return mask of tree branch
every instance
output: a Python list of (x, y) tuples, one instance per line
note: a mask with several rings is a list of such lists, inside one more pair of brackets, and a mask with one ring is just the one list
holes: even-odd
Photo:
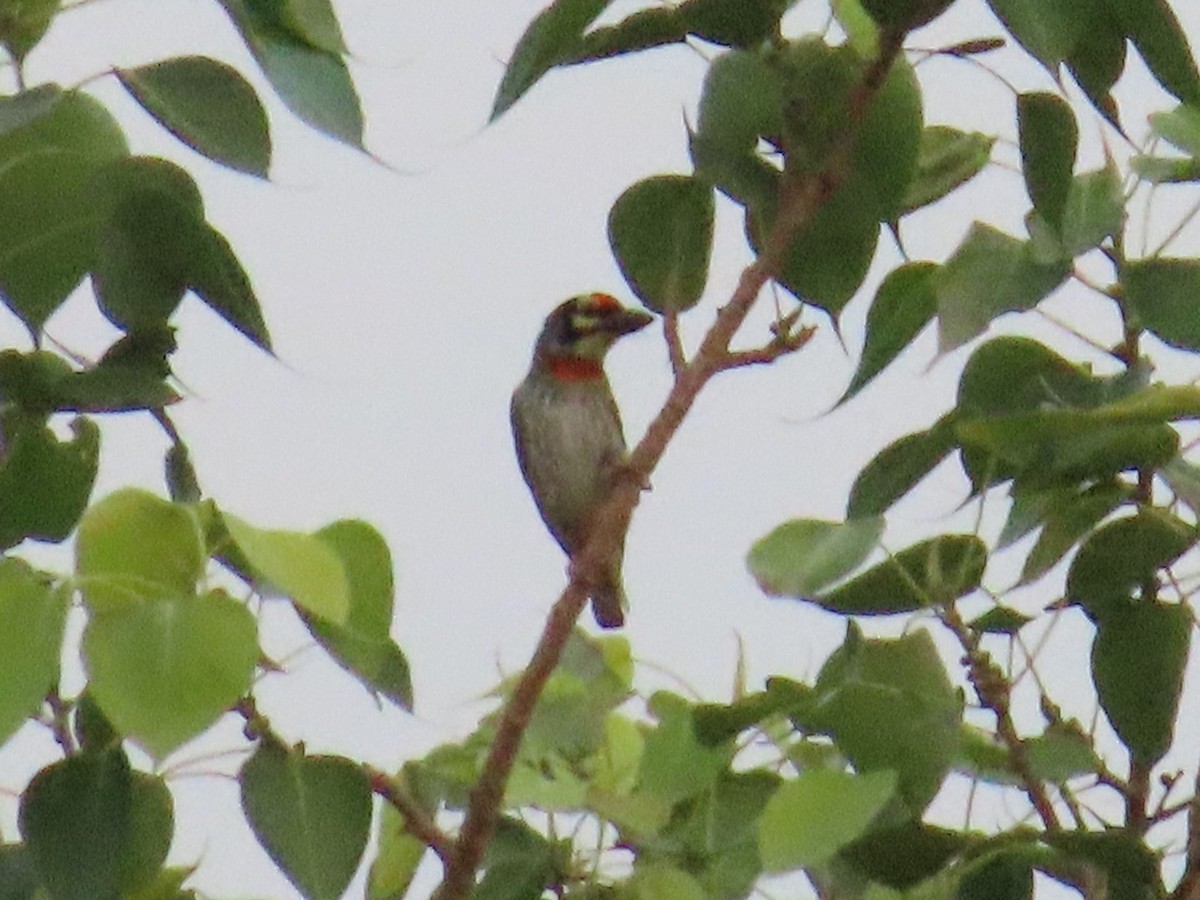
[(767, 282), (778, 274), (794, 239), (850, 175), (858, 133), (870, 105), (902, 48), (902, 35), (884, 35), (879, 57), (868, 66), (848, 102), (846, 131), (828, 155), (823, 171), (813, 174), (785, 170), (781, 178), (777, 215), (758, 258), (743, 270), (729, 303), (720, 309), (691, 362), (682, 363), (682, 350), (671, 349), (671, 326), (666, 323), (668, 350), (678, 368), (672, 389), (616, 479), (609, 496), (592, 521), (588, 542), (573, 558), (570, 581), (551, 610), (540, 641), (504, 709), (482, 773), (474, 790), (443, 882), (433, 900), (467, 900), (475, 883), (475, 875), (493, 832), (508, 779), (525, 729), (544, 685), (557, 664), (573, 626), (588, 598), (588, 585), (597, 584), (620, 549), (643, 488), (706, 382), (725, 367), (731, 343)]
[(404, 817), (404, 830), (425, 844), (439, 857), (444, 870), (448, 868), (454, 852), (454, 840), (438, 826), (427, 810), (419, 804), (398, 779), (366, 763), (364, 769), (370, 781), (373, 791), (394, 807)]
[(663, 331), (673, 376), (678, 380), (681, 372), (688, 366), (678, 327), (678, 312), (672, 309), (663, 311), (662, 317)]

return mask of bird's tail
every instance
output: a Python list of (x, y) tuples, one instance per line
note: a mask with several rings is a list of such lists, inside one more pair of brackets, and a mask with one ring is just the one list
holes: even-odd
[(628, 606), (622, 578), (622, 553), (610, 565), (607, 578), (592, 591), (591, 596), (592, 609), (596, 622), (601, 628), (608, 629), (618, 628), (624, 625), (624, 611)]

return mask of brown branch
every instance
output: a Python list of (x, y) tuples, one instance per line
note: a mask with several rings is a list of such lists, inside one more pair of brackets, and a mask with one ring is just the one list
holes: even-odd
[(1186, 863), (1184, 872), (1177, 886), (1171, 896), (1173, 900), (1200, 900), (1200, 772), (1198, 770), (1191, 800), (1188, 810), (1188, 831), (1186, 847)]
[(941, 610), (940, 619), (955, 636), (964, 650), (969, 679), (982, 705), (995, 715), (997, 735), (1008, 751), (1010, 769), (1017, 777), (1047, 832), (1056, 832), (1062, 828), (1044, 783), (1035, 777), (1029, 764), (1026, 744), (1019, 736), (1012, 718), (1009, 704), (1011, 685), (980, 644), (978, 636), (966, 625), (954, 604), (950, 603)]
[(810, 326), (793, 333), (782, 332), (766, 344), (757, 348), (738, 351), (730, 351), (720, 365), (722, 371), (749, 366), (771, 364), (781, 357), (799, 350), (810, 340), (816, 329)]
[[(506, 704), (480, 778), (473, 790), (449, 867), (433, 900), (467, 900), (475, 883), (475, 875), (494, 830), (507, 781), (517, 755), (521, 739), (543, 687), (558, 662), (564, 646), (588, 596), (588, 586), (599, 583), (620, 549), (641, 492), (702, 388), (730, 357), (729, 346), (767, 282), (778, 273), (795, 236), (802, 231), (849, 176), (859, 128), (902, 46), (902, 35), (885, 38), (879, 57), (869, 65), (849, 100), (847, 133), (830, 152), (824, 170), (816, 175), (786, 171), (781, 178), (778, 211), (760, 256), (743, 271), (729, 303), (721, 308), (691, 361), (678, 366), (673, 387), (639, 443), (632, 450), (607, 499), (593, 519), (588, 542), (573, 558), (570, 581), (553, 607), (533, 655)], [(671, 326), (665, 325), (673, 369), (682, 359), (682, 350), (671, 350)]]
[(396, 809), (404, 819), (404, 830), (425, 844), (439, 857), (444, 870), (448, 868), (454, 852), (454, 840), (438, 826), (433, 816), (412, 797), (400, 780), (368, 764), (364, 764), (363, 768), (370, 781), (373, 791)]

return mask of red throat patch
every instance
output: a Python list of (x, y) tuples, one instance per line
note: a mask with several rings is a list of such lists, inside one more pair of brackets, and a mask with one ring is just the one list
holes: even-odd
[(551, 376), (563, 381), (584, 381), (595, 380), (603, 377), (602, 363), (596, 360), (571, 356), (551, 356), (546, 359)]

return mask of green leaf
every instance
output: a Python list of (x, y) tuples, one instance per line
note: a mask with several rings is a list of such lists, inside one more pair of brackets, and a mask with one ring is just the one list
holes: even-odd
[[(874, 882), (901, 890), (906, 889), (934, 876), (948, 864), (952, 858), (968, 848), (970, 839), (962, 833), (911, 820), (895, 826), (874, 828), (840, 852), (839, 860), (847, 863)], [(924, 896), (918, 891), (915, 896)], [(873, 897), (868, 893), (865, 898)]]
[(542, 896), (547, 886), (555, 881), (557, 870), (554, 845), (543, 835), (528, 825), (508, 817), (501, 817), (483, 862), (483, 878), (471, 894), (472, 900), (517, 900)]
[(159, 761), (210, 726), (249, 689), (259, 654), (256, 622), (246, 606), (218, 590), (198, 596), (177, 597), (91, 618), (84, 634), (83, 647), (91, 691), (106, 716), (122, 734), (133, 739)]
[(1034, 868), (1026, 854), (1016, 850), (977, 860), (963, 872), (962, 878), (955, 896), (956, 900), (967, 900), (971, 898), (986, 898), (990, 900), (1031, 900), (1034, 896)]
[(5, 624), (0, 630), (0, 745), (4, 743), (26, 719), (37, 711), (50, 688), (57, 681), (69, 599), (68, 590), (54, 587), (42, 576), (22, 561), (12, 558), (0, 559), (0, 621)]
[(1066, 60), (1069, 70), (1092, 104), (1117, 130), (1121, 130), (1118, 106), (1112, 94), (1112, 89), (1125, 68), (1126, 54), (1126, 34), (1106, 5), (1089, 3), (1075, 13), (1080, 17), (1076, 26), (1086, 28), (1075, 40)]
[(909, 547), (847, 582), (814, 598), (815, 602), (823, 608), (844, 615), (886, 615), (909, 612), (945, 603), (971, 592), (979, 586), (987, 559), (986, 545), (974, 535), (943, 535)]
[(1121, 232), (1126, 216), (1124, 196), (1119, 174), (1111, 164), (1102, 169), (1080, 175), (1072, 180), (1062, 225), (1063, 258), (1071, 259), (1101, 244), (1104, 239), (1117, 236)]
[(658, 691), (650, 699), (650, 710), (659, 720), (657, 725), (647, 733), (639, 773), (639, 790), (672, 803), (701, 794), (712, 786), (728, 762), (730, 750), (725, 746), (706, 746), (698, 741), (694, 728), (691, 706), (682, 698), (664, 691)]
[(38, 890), (38, 880), (32, 855), (26, 845), (21, 843), (0, 844), (0, 887), (5, 893), (5, 900), (37, 900)]
[(1110, 522), (1093, 533), (1084, 543), (1075, 557), (1067, 574), (1066, 599), (1083, 606), (1092, 618), (1101, 619), (1114, 610), (1128, 605), (1130, 598), (1143, 594), (1146, 586), (1156, 583), (1158, 570), (1168, 566), (1197, 542), (1196, 530), (1168, 513), (1155, 509), (1143, 509), (1136, 515)]
[(726, 154), (749, 153), (754, 150), (758, 136), (778, 135), (783, 127), (783, 97), (781, 79), (762, 54), (743, 51), (735, 51), (719, 56), (710, 66), (705, 77), (700, 103), (696, 138), (715, 151)]
[(1165, 158), (1142, 155), (1136, 155), (1131, 158), (1131, 169), (1139, 178), (1153, 184), (1194, 182), (1200, 180), (1200, 160), (1194, 159)]
[(860, 361), (853, 378), (837, 404), (842, 404), (855, 395), (912, 343), (933, 317), (937, 307), (934, 280), (938, 268), (936, 264), (922, 261), (903, 264), (888, 274), (878, 289), (867, 315), (864, 344)]
[(1200, 156), (1200, 108), (1184, 103), (1169, 111), (1151, 113), (1148, 117), (1152, 133), (1192, 157)]
[(390, 900), (397, 897), (403, 897), (410, 886), (427, 848), (424, 842), (410, 834), (405, 827), (405, 817), (390, 804), (383, 804), (378, 829), (378, 849), (371, 863), (367, 879), (366, 900)]
[(259, 590), (276, 591), (290, 598), (297, 606), (310, 613), (339, 625), (347, 622), (351, 606), (351, 587), (338, 552), (320, 537), (291, 531), (259, 529), (227, 513), (223, 513), (222, 518), (232, 540), (245, 556), (260, 582)]
[(1098, 621), (1098, 630), (1092, 649), (1092, 671), (1099, 701), (1115, 731), (1139, 764), (1152, 766), (1164, 756), (1171, 745), (1187, 661), (1192, 625), (1192, 615), (1186, 606), (1165, 604), (1144, 599), (1139, 602), (1111, 607)]
[(1036, 542), (1025, 560), (1018, 584), (1030, 584), (1044, 575), (1065, 556), (1074, 545), (1091, 532), (1094, 527), (1121, 504), (1131, 498), (1132, 492), (1127, 485), (1103, 484), (1081, 490), (1056, 491), (1047, 495), (1054, 499), (1047, 508), (1043, 526)]
[(0, 46), (4, 47), (17, 65), (21, 63), (30, 51), (39, 43), (59, 10), (61, 0), (7, 0), (0, 12)]
[(997, 605), (970, 621), (967, 625), (973, 630), (982, 634), (995, 634), (1012, 635), (1016, 633), (1033, 618), (1008, 607)]
[(187, 172), (172, 163), (157, 158), (135, 157), (118, 161), (101, 169), (92, 183), (94, 202), (103, 215), (97, 254), (92, 270), (98, 303), (106, 316), (122, 330), (161, 329), (178, 305), (187, 288), (200, 232), (205, 227), (202, 201), (198, 187)]
[(55, 83), (43, 83), (10, 96), (0, 97), (0, 136), (21, 128), (50, 112), (64, 96), (62, 88)]
[(987, 0), (991, 9), (1022, 47), (1042, 64), (1052, 76), (1057, 76), (1060, 63), (1068, 58), (1087, 33), (1091, 8), (1090, 0)]
[(98, 469), (99, 461), (100, 429), (95, 423), (83, 417), (75, 417), (69, 426), (74, 437), (61, 442), (52, 430), (34, 418), (5, 416), (1, 420), (7, 451), (0, 465), (0, 547), (11, 547), (26, 538), (54, 542), (62, 541), (74, 529), (88, 502)]
[(803, 599), (827, 587), (858, 567), (878, 545), (885, 523), (881, 517), (854, 519), (845, 523), (806, 519), (793, 520), (777, 527), (770, 533), (756, 542), (748, 555), (747, 566), (763, 591), (772, 596), (789, 596)]
[(919, 630), (900, 638), (863, 640), (856, 627), (850, 626), (843, 646), (832, 654), (813, 685), (818, 699), (811, 711), (813, 729), (831, 737), (839, 753), (843, 754), (859, 773), (887, 771), (897, 774), (896, 792), (914, 816), (919, 815), (937, 793), (957, 751), (963, 704), (927, 631)]
[(362, 149), (363, 117), (360, 101), (346, 66), (340, 54), (310, 41), (297, 33), (294, 20), (273, 15), (270, 6), (247, 0), (220, 0), (233, 21), (262, 71), (279, 97), (291, 112), (314, 129), (354, 148)]
[(851, 519), (881, 515), (911, 490), (943, 460), (956, 445), (953, 428), (954, 412), (944, 416), (929, 429), (901, 437), (880, 451), (860, 472), (851, 488), (847, 506), (847, 517)]
[(272, 352), (270, 337), (256, 296), (248, 276), (226, 238), (217, 230), (208, 225), (197, 235), (196, 255), (191, 268), (189, 286), (199, 298), (254, 344), (268, 353)]
[(75, 572), (85, 601), (94, 612), (102, 613), (140, 606), (145, 601), (160, 601), (193, 596), (208, 559), (196, 514), (187, 506), (172, 503), (140, 489), (126, 488), (114, 492), (88, 509), (81, 521), (75, 545)]
[(126, 850), (121, 858), (117, 876), (125, 896), (133, 895), (138, 900), (152, 900), (141, 891), (155, 882), (167, 857), (174, 834), (174, 805), (170, 790), (162, 777), (136, 771), (130, 773), (130, 793), (129, 832)]
[(611, 0), (555, 0), (531, 22), (514, 50), (497, 91), (490, 118), (493, 122), (506, 111), (547, 72), (566, 58), (580, 45), (584, 31), (610, 4)]
[(907, 32), (927, 24), (947, 9), (954, 0), (860, 0), (864, 8), (884, 31)]
[(106, 751), (76, 755), (44, 767), (30, 782), (21, 799), (19, 822), (21, 834), (33, 857), (41, 883), (56, 900), (91, 900), (118, 896), (119, 877), (131, 830), (132, 785), (129, 761), (119, 746)]
[(1185, 504), (1195, 512), (1200, 510), (1200, 467), (1179, 456), (1172, 460), (1158, 473), (1166, 482), (1177, 498)]
[(634, 12), (613, 25), (597, 27), (584, 34), (576, 50), (566, 54), (559, 64), (566, 65), (605, 59), (673, 43), (683, 42), (688, 34), (677, 7), (652, 7)]
[(369, 781), (361, 767), (344, 758), (332, 756), (307, 756), (299, 749), (287, 749), (271, 741), (263, 741), (242, 768), (239, 777), (243, 810), (259, 842), (304, 897), (313, 900), (338, 900), (349, 885), (366, 845), (371, 819), (371, 791)]
[(266, 178), (270, 162), (271, 145), (267, 116), (253, 88), (234, 68), (222, 62), (202, 56), (183, 56), (132, 69), (117, 69), (117, 75), (122, 84), (152, 117), (188, 146), (211, 159), (233, 169)]
[(923, 128), (917, 159), (917, 171), (910, 182), (902, 204), (900, 215), (905, 215), (939, 200), (974, 177), (988, 165), (996, 137), (975, 132), (964, 132), (944, 125), (934, 125)]
[(678, 14), (690, 33), (710, 42), (733, 47), (754, 48), (778, 35), (781, 17), (794, 0), (687, 0), (678, 7)]
[(28, 104), (22, 104), (17, 119), (25, 123), (0, 134), (0, 207), (6, 211), (0, 226), (0, 296), (34, 335), (81, 280), (93, 253), (98, 215), (87, 198), (86, 184), (95, 167), (128, 153), (125, 139), (114, 119), (99, 102), (80, 92), (65, 92), (47, 110), (43, 99), (33, 105), (43, 113), (28, 119)]
[(608, 235), (613, 254), (626, 280), (644, 305), (655, 312), (684, 311), (697, 303), (704, 291), (712, 248), (715, 209), (711, 187), (698, 179), (687, 176), (665, 175), (645, 179), (627, 189), (614, 204), (608, 217)]
[(631, 879), (627, 882), (631, 897), (637, 900), (707, 900), (708, 896), (703, 887), (694, 877), (684, 870), (659, 862), (650, 862), (637, 865)]
[(1106, 0), (1108, 11), (1119, 23), (1125, 34), (1137, 49), (1151, 72), (1162, 87), (1181, 101), (1200, 104), (1200, 76), (1188, 44), (1187, 36), (1167, 0)]
[(1096, 774), (1101, 768), (1101, 762), (1086, 735), (1076, 726), (1052, 723), (1042, 735), (1024, 741), (1026, 761), (1036, 778), (1056, 784), (1064, 784), (1071, 779), (1083, 776)]
[(759, 849), (765, 871), (775, 872), (825, 864), (839, 850), (862, 835), (893, 795), (896, 787), (895, 772), (877, 772), (859, 775), (827, 770), (805, 770), (796, 778), (780, 786), (766, 805), (759, 822)]
[(960, 246), (941, 268), (933, 281), (938, 304), (939, 352), (947, 353), (986, 330), (991, 321), (1006, 312), (1031, 309), (1064, 281), (1069, 271), (1067, 263), (1049, 265), (1036, 261), (1028, 243), (1009, 236), (987, 225), (975, 222)]
[(411, 711), (412, 705), (412, 688), (408, 663), (403, 653), (390, 636), (394, 587), (390, 552), (381, 535), (364, 521), (341, 520), (323, 528), (315, 534), (333, 549), (340, 559), (348, 580), (350, 592), (350, 605), (346, 624), (340, 625), (302, 613), (302, 618), (309, 630), (338, 663), (370, 690)]
[(1021, 93), (1017, 99), (1017, 109), (1022, 167), (1028, 193), (1035, 209), (1055, 231), (1060, 232), (1071, 186), (1078, 144), (1078, 128), (1071, 107), (1059, 95), (1045, 92)]
[(124, 336), (110, 346), (98, 363), (84, 370), (72, 373), (57, 386), (56, 409), (97, 413), (157, 409), (177, 401), (181, 398), (166, 381), (172, 373), (167, 358), (176, 348), (173, 331), (169, 328), (140, 330)]
[(1126, 299), (1140, 323), (1169, 345), (1188, 350), (1200, 350), (1200, 261), (1189, 259), (1154, 258), (1130, 262), (1123, 268), (1122, 275)]
[(812, 690), (806, 685), (783, 678), (775, 677), (767, 680), (767, 690), (749, 694), (727, 705), (708, 703), (697, 705), (692, 712), (697, 737), (701, 743), (712, 746), (732, 738), (745, 729), (776, 714), (800, 715), (813, 704), (814, 696)]
[(1164, 891), (1160, 875), (1161, 856), (1126, 829), (1113, 828), (1100, 831), (1086, 831), (1067, 829), (1045, 836), (1045, 843), (1067, 855), (1068, 860), (1080, 860), (1099, 869), (1105, 878), (1109, 897), (1143, 898), (1161, 895)]

